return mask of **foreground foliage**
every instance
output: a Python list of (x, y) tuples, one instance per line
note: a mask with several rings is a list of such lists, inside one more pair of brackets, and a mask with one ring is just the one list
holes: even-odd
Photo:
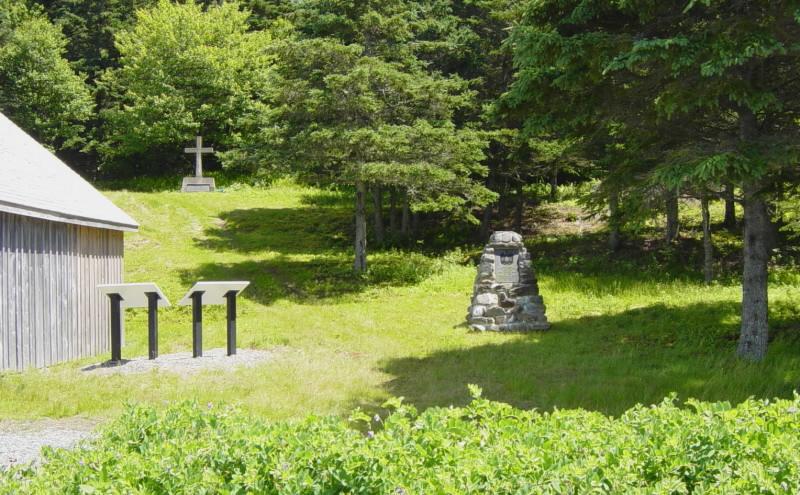
[(560, 410), (543, 414), (480, 399), (480, 390), (472, 389), (477, 398), (464, 408), (433, 408), (419, 414), (412, 407), (401, 406), (385, 419), (355, 413), (351, 420), (367, 422), (372, 429), (363, 434), (336, 417), (311, 417), (299, 422), (258, 422), (234, 409), (185, 403), (160, 411), (135, 405), (106, 427), (100, 437), (73, 451), (47, 451), (48, 462), (40, 468), (19, 468), (6, 474), (0, 493), (92, 493), (96, 491), (124, 493), (580, 493), (796, 493), (800, 488), (800, 397), (773, 402), (749, 400), (733, 408), (727, 403), (689, 402), (686, 408), (677, 407), (674, 398), (652, 407), (635, 406), (617, 419), (581, 410)]

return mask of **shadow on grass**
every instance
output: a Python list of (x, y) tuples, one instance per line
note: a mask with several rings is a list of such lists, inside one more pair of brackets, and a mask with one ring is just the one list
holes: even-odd
[[(255, 208), (231, 210), (218, 215), (219, 222), (206, 230), (204, 238), (196, 240), (196, 244), (204, 248), (216, 251), (232, 251), (246, 253), (261, 251), (273, 251), (285, 254), (320, 254), (333, 252), (351, 255), (354, 230), (353, 209), (348, 198), (337, 191), (321, 191), (303, 195), (300, 202), (305, 206), (294, 208)], [(415, 242), (412, 238), (402, 239), (399, 233), (391, 231), (386, 224), (384, 244), (378, 245), (374, 242), (371, 210), (369, 214), (368, 243), (369, 255), (394, 248), (424, 253), (430, 256), (436, 256), (460, 246), (456, 241), (457, 237), (442, 226), (432, 227), (428, 231), (437, 231), (442, 239)]]
[[(640, 237), (623, 242), (619, 250), (612, 253), (607, 247), (607, 232), (593, 232), (580, 235), (543, 236), (531, 239), (527, 246), (540, 270), (547, 271), (565, 271), (593, 275), (611, 274), (631, 277), (664, 280), (682, 279), (696, 281), (703, 281), (703, 248), (701, 239), (683, 238), (673, 244), (667, 244), (659, 239)], [(723, 246), (719, 242), (715, 249), (715, 279), (727, 283), (738, 283), (741, 271), (741, 257), (739, 247), (728, 243)]]
[(300, 302), (309, 302), (358, 293), (377, 286), (404, 286), (416, 284), (440, 271), (443, 263), (435, 257), (419, 253), (393, 250), (370, 250), (367, 274), (357, 276), (352, 269), (351, 235), (352, 213), (346, 194), (336, 191), (320, 191), (302, 196), (301, 203), (309, 206), (294, 208), (261, 208), (237, 209), (221, 213), (216, 224), (206, 229), (204, 237), (194, 240), (197, 245), (208, 250), (249, 254), (263, 253), (269, 259), (257, 259), (236, 263), (206, 263), (180, 273), (182, 282), (189, 284), (199, 280), (250, 280), (252, 286), (242, 295), (262, 304), (270, 304), (279, 299), (290, 298)]
[[(789, 396), (800, 383), (800, 333), (797, 329), (797, 320), (776, 320), (773, 325), (791, 330), (781, 332), (771, 345), (770, 356), (764, 363), (750, 364), (738, 361), (734, 356), (738, 330), (738, 303), (708, 304), (701, 303), (683, 307), (670, 307), (660, 304), (611, 315), (582, 317), (554, 322), (552, 330), (542, 333), (522, 334), (510, 341), (437, 352), (425, 357), (409, 357), (386, 360), (381, 369), (395, 378), (384, 385), (390, 395), (403, 397), (416, 407), (463, 405), (469, 402), (468, 383), (482, 386), (486, 398), (506, 402), (521, 408), (584, 408), (617, 415), (638, 403), (648, 404), (658, 402), (674, 391), (683, 399), (690, 397), (738, 402), (752, 395), (760, 397)], [(496, 340), (492, 334), (473, 334), (474, 341)]]
[(343, 209), (323, 208), (253, 208), (251, 209), (238, 209), (221, 213), (219, 223), (205, 231), (205, 238), (196, 240), (199, 246), (216, 251), (231, 251), (247, 253), (261, 251), (273, 251), (283, 254), (319, 254), (333, 250), (344, 252), (345, 243), (348, 242), (351, 228), (348, 214)]
[(334, 254), (299, 260), (289, 255), (278, 255), (266, 260), (255, 260), (236, 263), (204, 263), (191, 270), (185, 270), (180, 273), (181, 281), (188, 286), (199, 280), (248, 280), (252, 284), (241, 296), (265, 305), (269, 305), (280, 299), (290, 299), (302, 303), (324, 302), (329, 299), (362, 292), (375, 287), (404, 286), (416, 284), (440, 271), (442, 264), (433, 258), (397, 252), (377, 254), (370, 259), (369, 271), (363, 275), (356, 275), (352, 270), (351, 259), (347, 256)]

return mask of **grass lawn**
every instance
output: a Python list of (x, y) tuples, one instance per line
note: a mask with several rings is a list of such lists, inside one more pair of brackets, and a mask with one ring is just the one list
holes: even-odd
[[(128, 282), (156, 281), (174, 304), (195, 280), (243, 279), (253, 281), (239, 304), (239, 346), (276, 350), (276, 359), (258, 367), (223, 373), (205, 373), (184, 378), (166, 373), (90, 377), (79, 370), (99, 357), (40, 370), (0, 374), (0, 417), (109, 416), (119, 412), (126, 401), (142, 401), (158, 405), (185, 398), (239, 403), (256, 414), (274, 418), (296, 417), (310, 413), (345, 413), (358, 406), (375, 409), (387, 396), (397, 395), (420, 407), (467, 403), (469, 383), (481, 385), (485, 397), (527, 408), (587, 408), (615, 415), (637, 403), (652, 403), (675, 391), (680, 397), (738, 402), (748, 397), (788, 397), (800, 383), (799, 279), (797, 270), (778, 266), (771, 280), (770, 297), (773, 337), (767, 361), (755, 365), (734, 359), (741, 288), (733, 275), (713, 285), (703, 286), (696, 259), (697, 241), (689, 238), (686, 252), (636, 246), (611, 257), (598, 233), (529, 236), (551, 327), (550, 332), (525, 334), (469, 333), (463, 324), (475, 274), (474, 260), (480, 248), (423, 254), (392, 250), (370, 253), (371, 274), (359, 280), (350, 274), (350, 198), (282, 182), (267, 189), (232, 188), (223, 193), (187, 195), (175, 192), (107, 192), (111, 199), (141, 223), (140, 232), (126, 235), (125, 277)], [(190, 308), (173, 307), (160, 311), (160, 353), (190, 350)], [(128, 310), (124, 357), (146, 355), (146, 311)], [(204, 348), (224, 347), (225, 307), (207, 307), (204, 316)], [(720, 233), (723, 269), (736, 243)], [(695, 212), (686, 210), (684, 217), (690, 226)]]

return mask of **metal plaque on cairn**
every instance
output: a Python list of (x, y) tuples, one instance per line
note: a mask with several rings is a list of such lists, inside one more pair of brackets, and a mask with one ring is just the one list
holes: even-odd
[(545, 309), (532, 266), (530, 255), (525, 248), (520, 234), (509, 231), (499, 231), (493, 233), (483, 251), (475, 281), (472, 302), (468, 310), (467, 321), (472, 329), (480, 331), (517, 331), (546, 330), (550, 327), (545, 315)]

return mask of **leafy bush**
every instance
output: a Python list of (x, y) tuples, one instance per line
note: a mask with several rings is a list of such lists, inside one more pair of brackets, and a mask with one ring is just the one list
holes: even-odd
[(764, 401), (751, 399), (733, 408), (727, 403), (688, 402), (688, 407), (678, 407), (672, 397), (653, 407), (635, 407), (616, 419), (583, 410), (558, 410), (547, 413), (519, 410), (508, 405), (479, 399), (464, 408), (432, 408), (420, 414), (394, 400), (395, 412), (383, 419), (356, 411), (350, 421), (364, 422), (370, 430), (364, 433), (335, 417), (311, 417), (299, 422), (263, 422), (233, 408), (185, 403), (160, 411), (136, 405), (106, 427), (99, 437), (72, 451), (46, 451), (47, 462), (39, 467), (20, 467), (0, 475), (0, 493), (315, 493), (405, 494), (416, 493), (660, 493), (798, 493), (800, 485), (800, 395), (791, 400)]
[(93, 103), (89, 89), (84, 80), (84, 76), (76, 72), (64, 56), (68, 42), (59, 28), (51, 23), (41, 8), (33, 2), (22, 2), (14, 0), (0, 0), (0, 110), (13, 121), (40, 141), (54, 148), (71, 148), (78, 149), (88, 143), (84, 125), (93, 115)]

